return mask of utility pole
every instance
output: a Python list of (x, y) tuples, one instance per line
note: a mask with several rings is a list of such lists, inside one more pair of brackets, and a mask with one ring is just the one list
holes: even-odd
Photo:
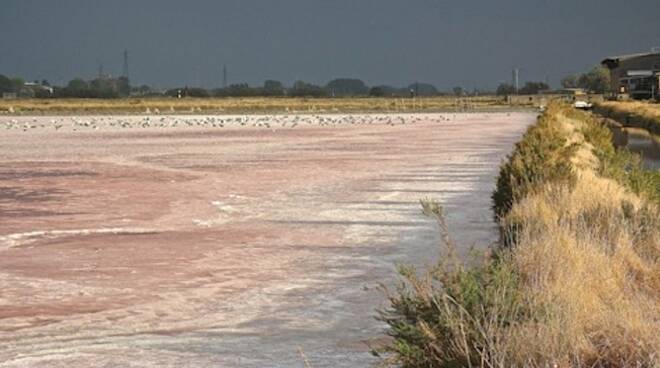
[(223, 89), (226, 89), (227, 87), (227, 70), (226, 65), (223, 65), (223, 78), (222, 83)]
[(519, 88), (519, 68), (514, 68), (512, 74), (512, 83), (514, 88), (515, 94), (518, 94)]
[(129, 79), (129, 72), (128, 55), (128, 51), (126, 50), (124, 50), (123, 55), (123, 65), (122, 76), (127, 79)]

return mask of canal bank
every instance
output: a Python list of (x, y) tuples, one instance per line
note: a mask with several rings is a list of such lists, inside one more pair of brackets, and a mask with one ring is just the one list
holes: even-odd
[(602, 123), (589, 114), (559, 103), (552, 103), (534, 126), (530, 128), (501, 168), (497, 189), (493, 197), (495, 210), (500, 215), (503, 238), (508, 240), (478, 267), (465, 267), (460, 264), (444, 263), (426, 273), (404, 271), (408, 284), (391, 298), (392, 307), (383, 315), (395, 340), (388, 348), (391, 366), (464, 366), (487, 367), (536, 366), (605, 366), (609, 367), (656, 366), (660, 343), (657, 313), (660, 308), (660, 284), (657, 279), (660, 255), (660, 217), (657, 204), (660, 179), (654, 172), (642, 169), (634, 157), (613, 147), (611, 134)]
[(660, 135), (653, 133), (653, 125), (647, 122), (640, 121), (631, 115), (611, 113), (611, 109), (605, 109), (601, 107), (595, 109), (594, 114), (612, 133), (613, 143), (616, 148), (625, 149), (640, 156), (644, 168), (648, 170), (656, 170), (660, 169)]

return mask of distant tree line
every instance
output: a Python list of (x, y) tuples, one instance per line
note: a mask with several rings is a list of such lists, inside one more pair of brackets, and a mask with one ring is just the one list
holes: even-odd
[(166, 90), (165, 95), (173, 97), (239, 97), (262, 96), (319, 97), (364, 97), (368, 96), (377, 97), (435, 96), (444, 94), (436, 89), (433, 85), (426, 83), (414, 83), (407, 87), (395, 87), (383, 85), (370, 87), (361, 79), (342, 78), (333, 80), (322, 86), (299, 80), (289, 87), (284, 86), (280, 81), (270, 80), (265, 81), (263, 86), (253, 87), (245, 83), (230, 85), (226, 88), (206, 89), (194, 87), (183, 87)]
[(511, 84), (503, 83), (498, 86), (496, 90), (496, 94), (501, 96), (517, 94), (524, 94), (524, 95), (541, 93), (546, 91), (550, 91), (549, 85), (544, 82), (529, 81), (516, 91), (515, 87)]
[(103, 78), (99, 77), (89, 81), (78, 78), (71, 80), (64, 88), (56, 88), (54, 91), (54, 97), (83, 98), (116, 98), (129, 96), (131, 92), (130, 84), (128, 78), (123, 77), (115, 78)]
[[(214, 88), (210, 89), (190, 86), (184, 86), (163, 90), (156, 90), (147, 85), (132, 86), (127, 78), (98, 77), (90, 80), (79, 78), (72, 79), (64, 86), (52, 86), (46, 81), (29, 83), (32, 93), (28, 96), (20, 97), (54, 98), (118, 98), (132, 96), (148, 97), (153, 96), (167, 96), (175, 98), (196, 97), (245, 97), (258, 96), (325, 97), (407, 97), (424, 96), (484, 94), (490, 93), (475, 91), (469, 93), (460, 87), (456, 87), (450, 92), (441, 92), (434, 85), (427, 83), (416, 82), (404, 87), (397, 87), (385, 85), (369, 86), (362, 80), (351, 78), (340, 78), (332, 80), (324, 85), (318, 85), (299, 80), (289, 86), (285, 86), (282, 82), (274, 80), (267, 80), (260, 86), (251, 86), (246, 83), (231, 84), (225, 88)], [(28, 84), (20, 78), (10, 78), (0, 74), (0, 95), (6, 92), (19, 94)], [(45, 89), (34, 88), (37, 84), (50, 87)]]
[[(600, 66), (597, 66), (585, 73), (568, 75), (561, 80), (561, 87), (565, 89), (571, 89), (578, 88), (583, 89), (587, 92), (592, 93), (605, 93), (609, 92), (610, 86), (610, 75), (608, 70)], [(517, 92), (512, 84), (503, 83), (499, 85), (496, 91), (496, 95), (529, 94), (535, 94), (550, 91), (550, 87), (545, 82), (526, 82)]]
[[(130, 95), (133, 91), (127, 78), (123, 77), (115, 78), (96, 78), (90, 81), (86, 81), (80, 78), (72, 79), (65, 87), (51, 86), (47, 80), (28, 82), (20, 78), (10, 78), (0, 74), (0, 96), (8, 93), (15, 94), (19, 97), (52, 98), (111, 98), (126, 97)], [(142, 88), (150, 89), (144, 85)]]
[(10, 78), (4, 75), (0, 75), (0, 94), (5, 93), (18, 93), (24, 85), (25, 81), (20, 78)]
[[(62, 87), (52, 86), (46, 81), (27, 83), (20, 78), (10, 78), (0, 74), (0, 95), (6, 92), (19, 94), (29, 85), (31, 94), (26, 97), (49, 98), (118, 98), (132, 96), (148, 97), (153, 96), (167, 96), (175, 98), (196, 97), (254, 97), (258, 96), (271, 97), (285, 96), (298, 97), (404, 97), (453, 95), (459, 96), (528, 94), (536, 94), (550, 91), (550, 87), (545, 82), (527, 81), (517, 92), (512, 84), (501, 83), (495, 91), (473, 89), (469, 91), (458, 85), (447, 92), (440, 91), (430, 83), (416, 82), (404, 87), (398, 87), (386, 85), (368, 86), (363, 80), (351, 78), (340, 78), (332, 80), (323, 86), (299, 80), (289, 86), (285, 86), (281, 81), (267, 80), (260, 86), (251, 86), (246, 83), (231, 84), (225, 88), (206, 88), (185, 86), (163, 90), (156, 90), (147, 85), (131, 86), (129, 80), (124, 77), (115, 78), (101, 77), (90, 80), (75, 78)], [(604, 93), (609, 87), (609, 73), (602, 68), (597, 67), (584, 74), (566, 76), (561, 83), (563, 88), (583, 88), (591, 92)], [(48, 86), (48, 89), (34, 88), (39, 85)]]

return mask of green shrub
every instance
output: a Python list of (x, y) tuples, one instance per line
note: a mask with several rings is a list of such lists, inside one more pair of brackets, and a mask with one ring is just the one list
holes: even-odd
[(455, 257), (454, 245), (449, 237), (441, 207), (434, 202), (423, 202), (424, 213), (436, 219), (440, 227), (450, 262), (442, 262), (420, 278), (413, 267), (399, 267), (399, 272), (404, 281), (393, 294), (388, 293), (391, 308), (379, 311), (379, 318), (390, 326), (388, 333), (394, 340), (391, 344), (375, 353), (386, 353), (389, 358), (388, 363), (407, 368), (416, 368), (436, 366), (453, 367), (478, 366), (481, 361), (497, 361), (506, 355), (498, 349), (503, 328), (521, 319), (523, 310), (517, 275), (508, 258), (508, 251), (504, 250), (498, 256), (476, 267), (467, 268)]
[(514, 202), (527, 195), (542, 184), (549, 182), (572, 182), (575, 178), (570, 160), (576, 149), (574, 145), (566, 145), (567, 138), (557, 126), (557, 121), (553, 119), (553, 115), (547, 113), (540, 117), (537, 124), (529, 128), (520, 142), (516, 144), (514, 151), (500, 169), (496, 189), (492, 196), (493, 202), (493, 207), (497, 220), (507, 214)]

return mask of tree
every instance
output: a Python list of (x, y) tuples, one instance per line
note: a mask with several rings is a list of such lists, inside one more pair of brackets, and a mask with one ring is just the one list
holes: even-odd
[(119, 93), (117, 80), (104, 78), (98, 78), (88, 82), (80, 78), (75, 78), (69, 82), (65, 88), (59, 89), (55, 92), (55, 97), (93, 98), (115, 98), (119, 96)]
[(561, 86), (564, 88), (577, 88), (578, 86), (578, 76), (573, 74), (572, 74), (565, 77), (561, 80)]
[(143, 95), (148, 95), (153, 94), (153, 91), (152, 91), (150, 86), (146, 85), (140, 85), (142, 86), (131, 88), (131, 89), (134, 94), (140, 95), (145, 96)]
[(12, 87), (14, 92), (19, 92), (24, 85), (25, 85), (25, 81), (21, 78), (12, 78), (11, 81)]
[(90, 97), (90, 88), (88, 83), (82, 79), (76, 78), (68, 82), (66, 87), (58, 92), (64, 97)]
[(604, 93), (609, 92), (610, 86), (610, 75), (609, 71), (605, 68), (600, 66), (596, 66), (586, 73), (581, 75), (578, 80), (578, 86), (585, 89), (585, 90), (597, 93)]
[(454, 87), (453, 87), (452, 91), (455, 96), (462, 96), (464, 95), (464, 91), (462, 87), (458, 86)]
[(313, 97), (320, 97), (326, 95), (326, 91), (322, 87), (307, 83), (299, 80), (300, 81), (296, 81), (290, 91), (290, 95), (296, 97), (302, 97), (306, 96)]
[(114, 98), (119, 97), (119, 87), (117, 81), (112, 79), (104, 78), (96, 78), (89, 83), (89, 97), (98, 98)]
[(193, 97), (210, 97), (210, 92), (207, 90), (203, 88), (199, 87), (192, 87), (187, 89), (187, 93), (186, 96)]
[(605, 93), (609, 92), (611, 84), (610, 83), (610, 74), (607, 68), (600, 66), (596, 66), (587, 72), (579, 75), (569, 75), (562, 79), (561, 84), (563, 88), (581, 88), (594, 93)]
[(546, 83), (542, 82), (526, 82), (524, 86), (518, 91), (522, 94), (537, 94), (542, 91), (550, 89), (549, 88), (549, 87)]
[(410, 92), (411, 91), (407, 88), (396, 87), (387, 85), (381, 85), (372, 87), (369, 91), (369, 95), (375, 97), (408, 97)]
[(512, 84), (502, 83), (497, 87), (496, 94), (501, 96), (514, 94), (515, 92), (515, 88)]
[(13, 86), (12, 82), (9, 78), (4, 75), (0, 75), (0, 93), (11, 92), (13, 91)]
[(124, 97), (126, 97), (130, 95), (131, 88), (130, 83), (128, 77), (122, 76), (117, 79), (117, 87), (119, 96)]
[(384, 86), (374, 86), (376, 87), (372, 87), (369, 92), (369, 95), (373, 97), (384, 97), (386, 94), (385, 89), (382, 87)]
[(327, 84), (326, 88), (332, 95), (341, 96), (351, 96), (366, 95), (369, 91), (369, 89), (365, 83), (361, 80), (357, 79), (344, 78), (340, 78), (331, 81)]
[(436, 87), (431, 84), (427, 83), (417, 83), (417, 82), (408, 86), (408, 90), (413, 90), (416, 96), (434, 96), (439, 94), (438, 89), (437, 91)]
[(273, 80), (266, 80), (264, 83), (263, 90), (263, 94), (273, 96), (280, 96), (284, 94), (284, 88), (283, 84), (279, 81)]
[(272, 80), (266, 80), (264, 83), (264, 89), (270, 91), (283, 90), (283, 85), (280, 81)]
[(87, 82), (79, 78), (75, 78), (68, 83), (66, 88), (68, 88), (72, 90), (85, 90), (89, 88), (89, 86)]

